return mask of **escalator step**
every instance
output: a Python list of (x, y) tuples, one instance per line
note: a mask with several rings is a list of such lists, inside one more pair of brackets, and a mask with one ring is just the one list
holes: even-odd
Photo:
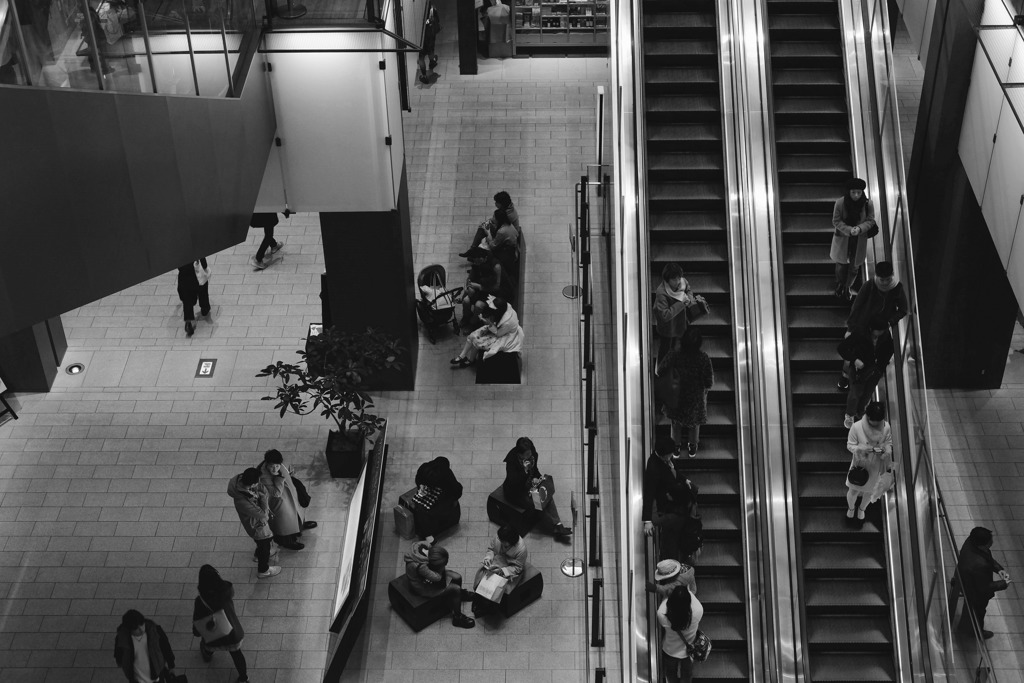
[(721, 154), (709, 153), (678, 153), (649, 154), (648, 161), (648, 167), (650, 172), (670, 171), (685, 174), (696, 172), (712, 172), (716, 174), (716, 178), (721, 179), (723, 171), (723, 160)]
[(790, 145), (805, 144), (814, 144), (818, 150), (821, 145), (843, 145), (848, 156), (849, 149), (849, 140), (848, 131), (845, 126), (833, 126), (812, 125), (808, 126), (778, 126), (776, 134), (776, 141), (782, 151), (787, 150)]
[[(730, 374), (732, 371), (732, 360), (734, 353), (731, 335), (724, 336), (706, 336), (701, 349), (706, 352), (712, 360), (716, 374), (716, 384), (718, 375), (722, 371), (718, 366), (721, 361), (729, 364), (726, 369)], [(691, 283), (699, 277), (695, 275), (691, 278)]]
[(806, 368), (835, 369), (837, 383), (842, 360), (838, 354), (837, 347), (842, 337), (842, 332), (830, 339), (814, 338), (800, 338), (791, 340), (789, 350), (790, 363), (794, 367)]
[[(829, 307), (801, 307), (789, 311), (789, 327), (792, 332), (799, 332), (803, 328), (822, 333), (826, 330), (837, 330), (837, 344), (841, 341), (846, 328), (846, 322), (848, 315), (848, 309), (844, 306), (831, 306)], [(835, 356), (838, 358), (838, 351)]]
[(842, 683), (867, 683), (896, 681), (896, 674), (891, 654), (843, 653), (823, 653), (810, 658), (810, 677), (813, 682)]
[(694, 666), (693, 683), (708, 683), (720, 681), (732, 681), (739, 682), (748, 680), (748, 665), (745, 651), (739, 649), (720, 653), (717, 657), (714, 651), (707, 661)]
[(783, 13), (797, 13), (804, 14), (813, 12), (830, 13), (835, 14), (837, 10), (836, 0), (768, 0), (768, 8), (770, 14)]
[(772, 12), (769, 16), (769, 27), (771, 39), (776, 42), (782, 39), (789, 40), (800, 40), (793, 34), (809, 32), (816, 33), (838, 32), (840, 28), (838, 16), (819, 13), (798, 14), (790, 13), (783, 14)]
[[(774, 86), (777, 88), (781, 86), (815, 86), (821, 88), (832, 87), (842, 89), (846, 87), (841, 72), (831, 68), (824, 69), (814, 68), (793, 68), (780, 70), (774, 77)], [(840, 94), (844, 94), (841, 89)]]
[[(831, 220), (831, 215), (823, 215), (819, 213), (802, 213), (787, 211), (781, 219), (782, 230), (785, 236), (791, 233), (812, 233), (816, 235), (823, 235), (826, 239), (813, 239), (814, 244), (830, 244), (834, 230)], [(823, 252), (819, 250), (818, 254), (824, 254), (823, 258), (828, 258), (827, 246)]]
[(818, 578), (805, 578), (803, 586), (805, 604), (809, 614), (860, 614), (871, 613), (888, 615), (888, 600), (884, 578), (866, 580), (862, 578), (852, 579), (838, 577)]
[(722, 139), (720, 122), (709, 122), (675, 125), (670, 125), (655, 123), (647, 125), (647, 133), (648, 145), (655, 145), (658, 151), (668, 151), (681, 148), (681, 151), (692, 151), (708, 149), (722, 150)]
[[(832, 181), (833, 182), (811, 184), (807, 183), (783, 185), (780, 192), (780, 201), (783, 206), (783, 212), (787, 211), (786, 205), (790, 203), (812, 203), (816, 209), (821, 211), (822, 222), (827, 225), (831, 225), (832, 211), (837, 200), (843, 193), (842, 182)], [(800, 211), (800, 213), (810, 213), (810, 211)], [(826, 260), (829, 255), (825, 254)]]
[(787, 300), (791, 307), (795, 302), (801, 305), (820, 306), (828, 306), (842, 301), (834, 297), (835, 279), (833, 274), (820, 274), (816, 275), (791, 275), (786, 277), (785, 286)]
[(798, 437), (811, 436), (834, 437), (837, 441), (837, 446), (841, 448), (845, 446), (848, 430), (844, 427), (845, 403), (838, 403), (834, 404), (819, 405), (815, 404), (794, 404), (794, 415), (793, 420), (795, 429), (798, 430)]
[(784, 183), (797, 182), (820, 182), (827, 179), (842, 183), (852, 175), (848, 154), (827, 155), (823, 154), (779, 154), (777, 164), (780, 182)]
[(745, 592), (742, 581), (733, 578), (703, 577), (697, 584), (697, 594), (706, 611), (712, 609), (718, 611), (727, 610), (741, 612), (746, 604)]
[(717, 68), (708, 66), (681, 66), (679, 67), (657, 67), (645, 69), (645, 95), (656, 95), (679, 91), (684, 88), (689, 92), (693, 89), (711, 88), (717, 93), (719, 86), (719, 74)]
[(695, 569), (698, 588), (701, 581), (702, 572), (708, 571), (721, 575), (726, 573), (733, 574), (742, 573), (742, 569), (746, 562), (742, 552), (742, 545), (738, 542), (726, 542), (715, 539), (706, 539)]
[(817, 543), (803, 542), (802, 549), (805, 575), (818, 577), (877, 578), (884, 578), (886, 574), (884, 562), (884, 553), (880, 543)]
[[(721, 241), (725, 240), (725, 218), (723, 214), (715, 212), (681, 211), (674, 212), (659, 212), (652, 214), (650, 224), (654, 239), (662, 239), (661, 233), (681, 233), (692, 231), (713, 231), (721, 236)], [(683, 234), (671, 235), (665, 234), (666, 238), (681, 239)], [(653, 283), (660, 283), (660, 269), (652, 282)]]
[(657, 28), (673, 29), (673, 37), (677, 39), (687, 39), (693, 35), (685, 30), (689, 29), (702, 29), (701, 33), (705, 35), (709, 34), (713, 37), (716, 32), (716, 21), (713, 13), (708, 13), (689, 11), (674, 11), (666, 12), (644, 13), (644, 29)]
[(770, 48), (773, 68), (777, 71), (781, 68), (800, 68), (812, 63), (822, 67), (826, 64), (834, 64), (841, 67), (842, 61), (842, 50), (839, 44), (829, 41), (824, 42), (814, 41), (790, 41), (778, 43), (772, 43)]
[(669, 61), (675, 64), (717, 64), (717, 40), (644, 40), (645, 64), (663, 64)]
[(822, 615), (812, 617), (807, 620), (808, 642), (812, 649), (827, 649), (831, 651), (853, 650), (860, 651), (876, 649), (891, 652), (892, 638), (889, 619), (873, 615)]
[(721, 205), (725, 197), (725, 189), (721, 183), (702, 181), (682, 182), (649, 182), (649, 202), (655, 203), (659, 206), (670, 204), (675, 205), (679, 208), (687, 208), (680, 205), (685, 203), (687, 206), (704, 205), (716, 206)]
[[(851, 457), (847, 452), (844, 464), (841, 460), (836, 463), (837, 467), (833, 472), (801, 472), (798, 481), (798, 493), (802, 507), (807, 507), (816, 516), (824, 513), (819, 513), (820, 509), (841, 508), (846, 500), (846, 473), (849, 467)], [(836, 450), (843, 453), (845, 444), (837, 443)]]
[[(699, 453), (697, 457), (693, 459), (686, 458), (689, 462), (683, 465), (685, 472), (698, 467), (702, 470), (719, 468), (735, 471), (737, 459), (737, 446), (734, 431), (732, 435), (710, 435), (705, 436), (702, 431)], [(669, 435), (670, 431), (668, 423), (661, 425), (656, 425), (656, 434), (661, 435)]]
[(838, 390), (837, 385), (839, 373), (834, 371), (800, 372), (791, 372), (791, 392), (795, 401), (804, 402), (818, 400), (833, 404), (836, 400), (845, 401), (847, 392)]
[(709, 473), (705, 471), (686, 472), (690, 479), (699, 482), (701, 493), (700, 498), (701, 502), (700, 506), (705, 537), (728, 538), (737, 539), (740, 534), (740, 516), (741, 512), (734, 502), (730, 504), (722, 504), (706, 503), (703, 495), (705, 482)]
[(799, 438), (796, 443), (797, 461), (801, 468), (805, 468), (809, 471), (837, 471), (843, 465), (848, 466), (852, 457), (845, 448), (845, 442), (838, 444), (831, 438)]
[[(702, 426), (701, 433), (710, 432), (724, 428), (735, 431), (735, 406), (730, 403), (708, 403), (707, 410), (708, 422)], [(659, 413), (656, 423), (659, 425), (669, 425), (670, 421), (663, 414)]]
[(822, 117), (830, 116), (845, 117), (847, 113), (845, 98), (835, 97), (807, 97), (784, 96), (775, 98), (775, 111), (776, 117), (806, 117), (810, 119), (816, 119), (820, 122)]
[(709, 264), (717, 264), (724, 270), (728, 263), (728, 248), (725, 243), (711, 242), (660, 244), (652, 247), (650, 256), (652, 260), (663, 264), (672, 261), (686, 264), (686, 270), (702, 270), (707, 268)]
[(804, 541), (824, 542), (832, 540), (842, 542), (864, 540), (878, 536), (881, 532), (872, 520), (866, 519), (862, 521), (851, 521), (846, 516), (847, 506), (844, 504), (836, 507), (824, 508), (814, 508), (814, 513), (809, 515), (802, 515), (800, 521), (800, 532)]
[(712, 637), (714, 650), (720, 647), (733, 647), (745, 645), (746, 639), (746, 621), (743, 613), (710, 613), (706, 611), (700, 623), (700, 629)]
[[(685, 276), (691, 287), (692, 291), (705, 297), (710, 301), (715, 300), (722, 300), (724, 305), (728, 305), (729, 282), (726, 274), (717, 272), (711, 273), (686, 270)], [(721, 348), (715, 347), (709, 348), (707, 338), (702, 349), (714, 359), (718, 357), (732, 358), (734, 354), (732, 347), (731, 340)], [(660, 285), (661, 281), (661, 274), (664, 264), (652, 264), (650, 269), (651, 282)]]

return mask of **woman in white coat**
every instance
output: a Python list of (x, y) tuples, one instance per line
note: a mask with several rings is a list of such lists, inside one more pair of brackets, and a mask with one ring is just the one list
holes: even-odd
[(485, 309), (479, 316), (485, 320), (485, 325), (470, 334), (460, 354), (450, 361), (454, 368), (464, 368), (474, 363), (479, 351), (483, 351), (483, 358), (487, 359), (500, 352), (515, 353), (520, 352), (523, 344), (524, 334), (515, 310), (502, 299), (492, 296), (488, 296), (485, 303)]
[(293, 550), (301, 550), (305, 546), (297, 540), (303, 531), (317, 527), (316, 522), (306, 520), (304, 511), (299, 502), (299, 496), (290, 471), (283, 463), (283, 456), (278, 450), (272, 449), (265, 453), (264, 460), (258, 467), (261, 482), (269, 492), (270, 526), (275, 541), (279, 546)]
[[(847, 518), (853, 519), (855, 514), (862, 521), (865, 517), (865, 510), (868, 504), (879, 497), (878, 489), (881, 476), (893, 470), (892, 451), (892, 436), (890, 426), (885, 420), (885, 406), (879, 402), (872, 402), (866, 407), (865, 415), (850, 428), (847, 446), (852, 455), (851, 466), (847, 476), (847, 497), (848, 505)], [(861, 483), (851, 482), (851, 472), (854, 479), (865, 477), (865, 473), (856, 468), (863, 468), (866, 472), (866, 479)], [(860, 506), (856, 505), (860, 497)]]

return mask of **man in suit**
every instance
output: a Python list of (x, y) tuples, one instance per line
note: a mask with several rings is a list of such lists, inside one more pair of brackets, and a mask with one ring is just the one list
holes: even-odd
[[(695, 500), (695, 493), (686, 477), (678, 475), (675, 463), (676, 444), (669, 436), (660, 436), (656, 438), (655, 451), (649, 458), (644, 475), (642, 515), (645, 535), (652, 536), (656, 525), (661, 529), (659, 555), (659, 560), (672, 559), (681, 561), (681, 542), (691, 507)], [(654, 510), (655, 505), (658, 511), (655, 517)]]

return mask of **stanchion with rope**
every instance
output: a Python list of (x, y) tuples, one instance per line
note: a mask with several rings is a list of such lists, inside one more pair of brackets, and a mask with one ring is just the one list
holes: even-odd
[[(573, 555), (569, 558), (565, 559), (560, 565), (561, 571), (565, 576), (575, 578), (583, 575), (583, 562), (575, 553), (578, 534), (573, 533), (572, 540)], [(571, 492), (571, 508), (574, 532), (579, 528), (578, 527), (578, 513), (575, 492)]]

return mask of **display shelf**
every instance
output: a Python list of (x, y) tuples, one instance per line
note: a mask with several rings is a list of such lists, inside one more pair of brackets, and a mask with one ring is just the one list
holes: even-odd
[(608, 42), (608, 2), (592, 0), (553, 2), (545, 0), (512, 0), (514, 54), (534, 54), (545, 51), (557, 52), (561, 49), (570, 52), (598, 52), (606, 49)]

